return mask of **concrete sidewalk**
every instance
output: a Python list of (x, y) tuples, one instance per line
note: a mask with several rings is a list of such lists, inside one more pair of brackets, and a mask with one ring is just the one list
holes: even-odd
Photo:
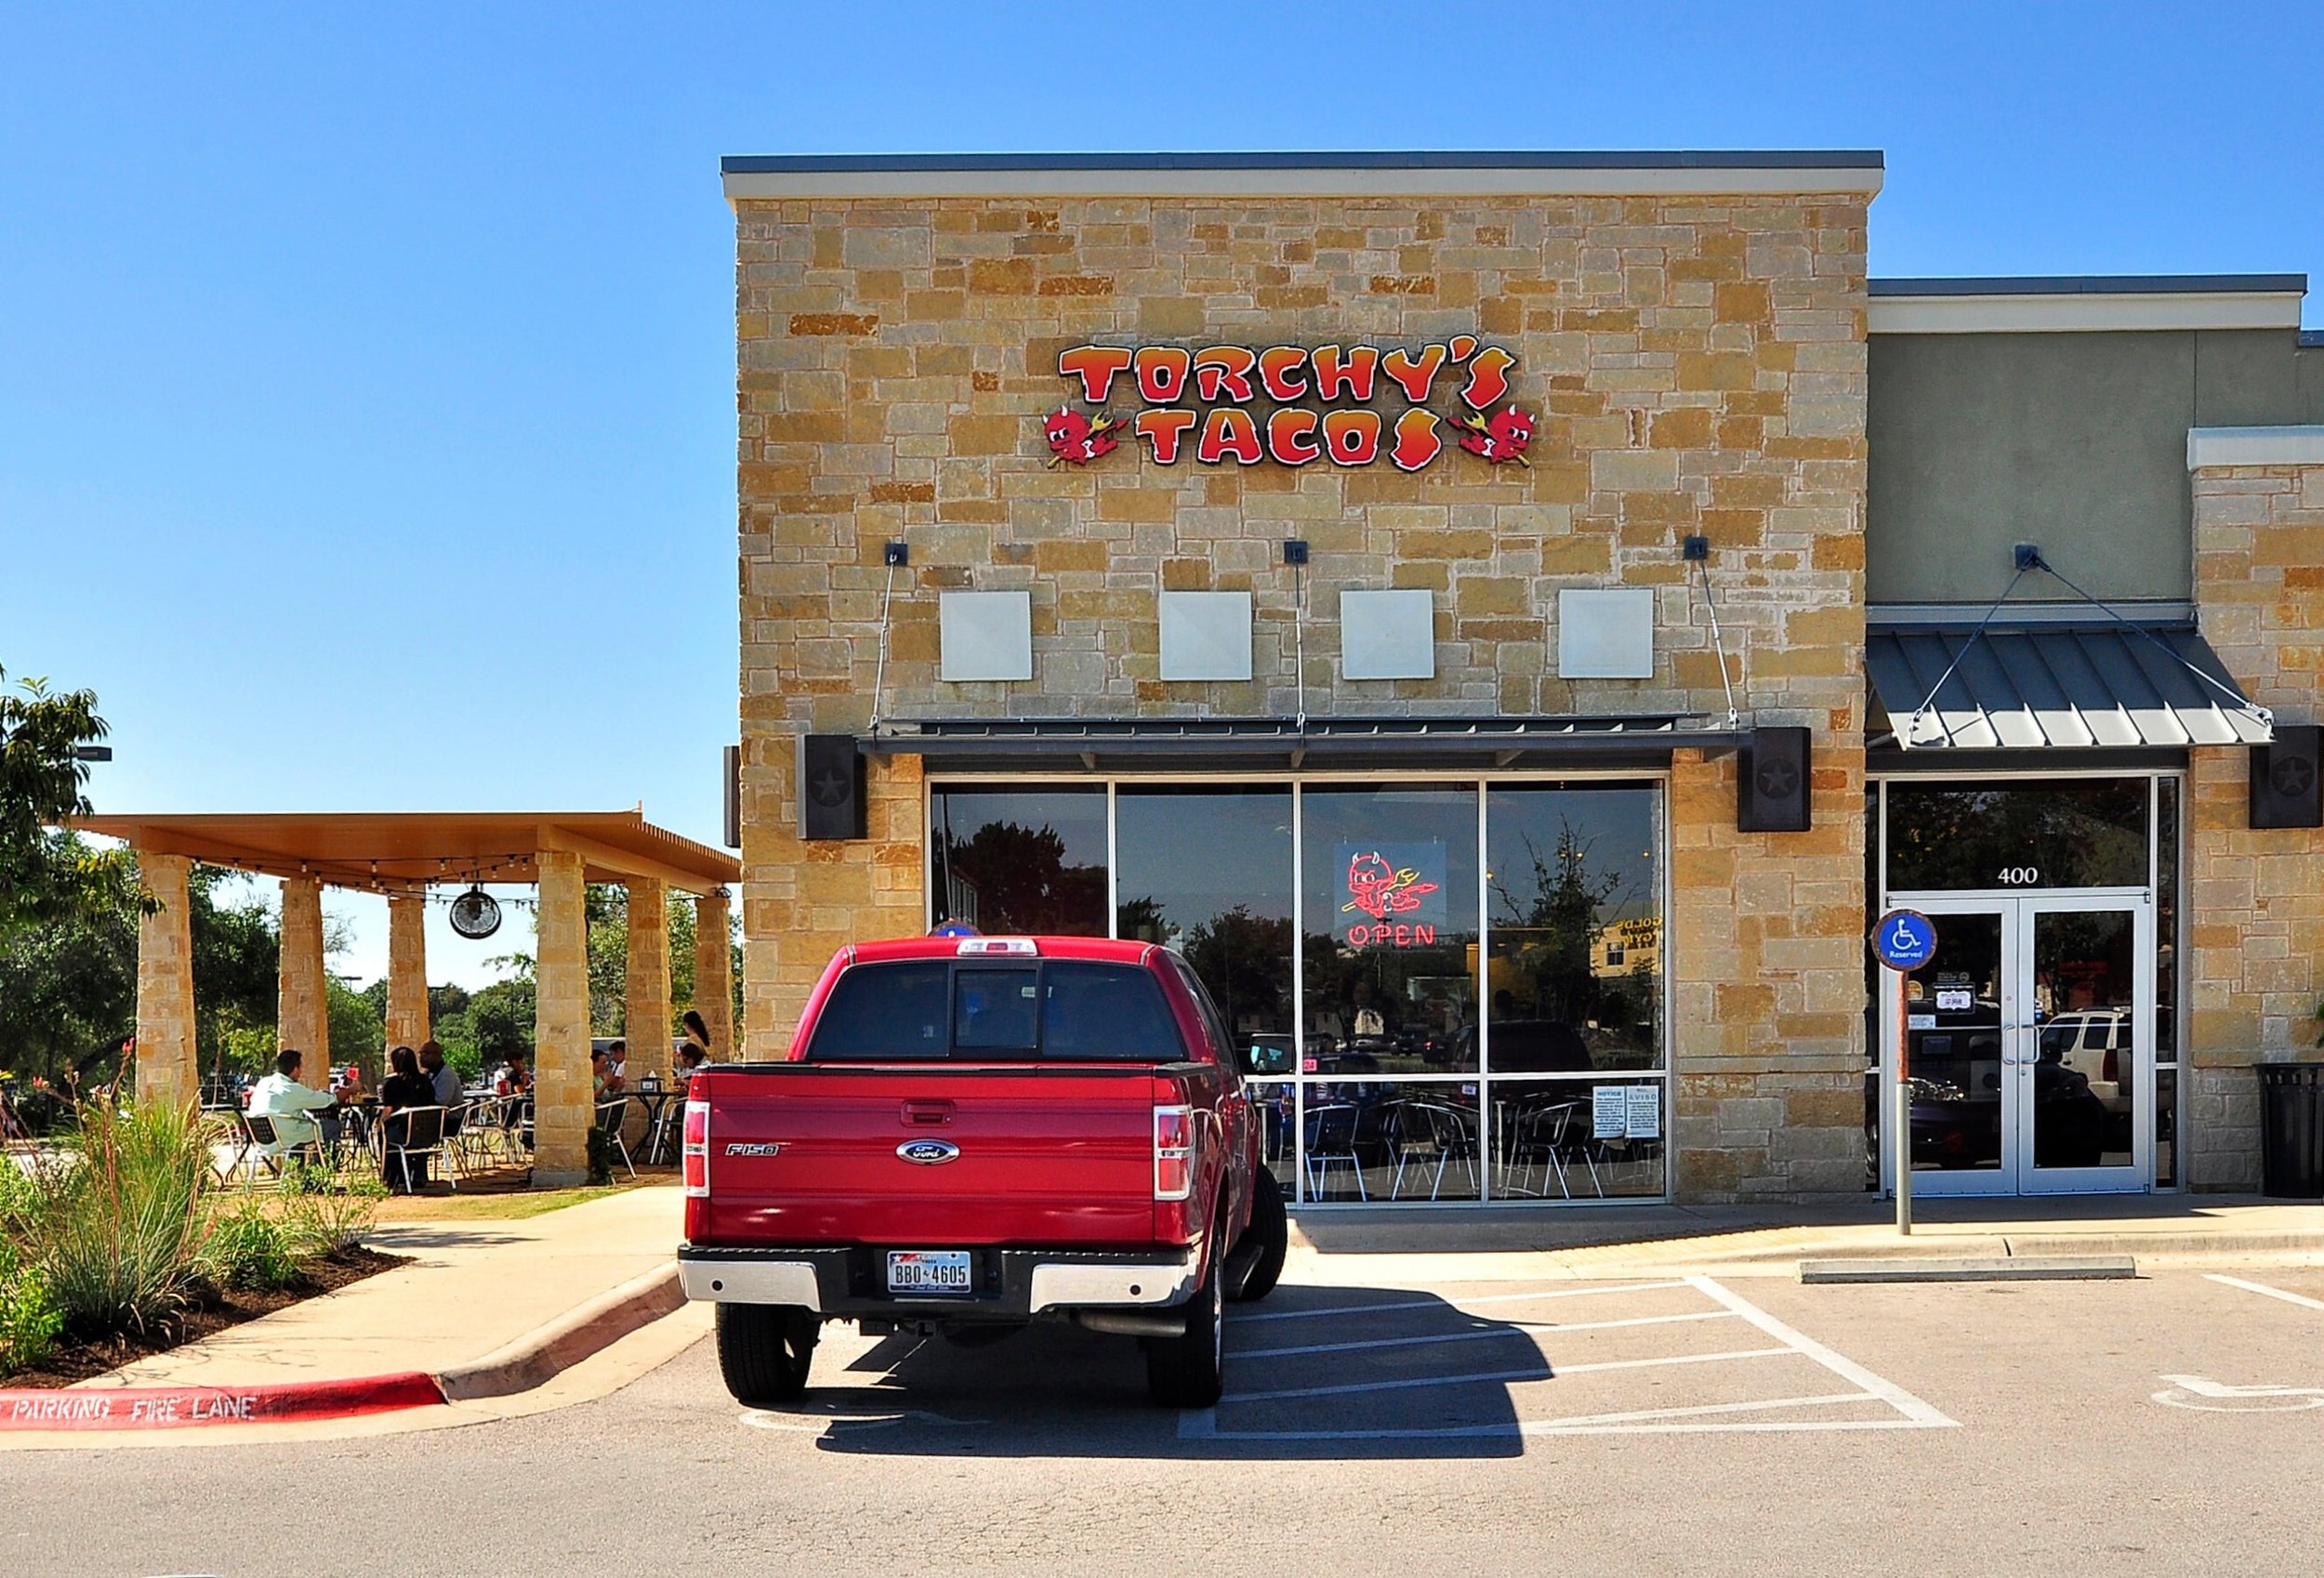
[(1461, 1275), (1480, 1280), (1616, 1277), (1643, 1272), (1793, 1275), (1802, 1259), (2129, 1255), (2148, 1265), (2324, 1263), (2324, 1205), (2225, 1195), (2150, 1195), (1917, 1201), (1911, 1237), (1897, 1235), (1892, 1202), (1871, 1198), (1832, 1205), (1702, 1206), (1652, 1205), (1567, 1210), (1523, 1207), (1441, 1210), (1397, 1208), (1309, 1210), (1297, 1218), (1287, 1278), (1336, 1284), (1442, 1273), (1446, 1256), (1459, 1256)]
[(366, 1240), (379, 1250), (413, 1256), (413, 1262), (81, 1384), (85, 1387), (183, 1386), (237, 1387), (345, 1379), (413, 1370), (435, 1374), (470, 1363), (540, 1331), (633, 1279), (671, 1265), (681, 1228), (683, 1196), (675, 1187), (645, 1187), (522, 1219), (441, 1221), (381, 1225)]

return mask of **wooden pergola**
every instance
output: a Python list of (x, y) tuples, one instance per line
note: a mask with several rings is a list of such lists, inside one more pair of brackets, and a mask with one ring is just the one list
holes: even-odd
[[(416, 1046), (429, 1037), (423, 908), (431, 888), (483, 883), (536, 886), (535, 1179), (550, 1184), (578, 1181), (587, 1172), (587, 1133), (593, 1121), (585, 888), (589, 882), (622, 884), (628, 891), (627, 1013), (630, 1027), (666, 1027), (670, 1021), (667, 906), (671, 890), (692, 896), (697, 909), (696, 1008), (710, 1030), (714, 1058), (732, 1055), (730, 891), (742, 874), (735, 857), (648, 823), (640, 810), (599, 812), (324, 813), (106, 815), (76, 821), (78, 830), (120, 838), (137, 850), (143, 884), (159, 907), (139, 923), (136, 1079), (141, 1095), (190, 1100), (198, 1089), (187, 881), (195, 861), (275, 877), (282, 883), (282, 941), (277, 1044), (307, 1054), (301, 1075), (317, 1085), (328, 1079), (330, 1058), (321, 894), (327, 886), (385, 896), (390, 911), (388, 1043)], [(667, 1033), (632, 1028), (629, 1073), (667, 1072)]]

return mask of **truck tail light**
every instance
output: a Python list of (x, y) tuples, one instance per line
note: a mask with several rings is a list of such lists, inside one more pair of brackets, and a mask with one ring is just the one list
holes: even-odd
[(681, 1152), (683, 1193), (686, 1198), (706, 1198), (708, 1194), (708, 1128), (709, 1108), (706, 1099), (690, 1098), (684, 1107)]
[(2119, 1061), (2117, 1049), (2109, 1047), (2104, 1054), (2102, 1068), (2102, 1079), (2108, 1083), (2119, 1083)]
[(1158, 1105), (1153, 1108), (1155, 1172), (1155, 1198), (1158, 1201), (1185, 1201), (1192, 1195), (1195, 1166), (1195, 1126), (1190, 1105)]

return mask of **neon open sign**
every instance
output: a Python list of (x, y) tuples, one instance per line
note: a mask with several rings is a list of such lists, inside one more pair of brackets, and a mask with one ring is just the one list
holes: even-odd
[(1446, 922), (1445, 858), (1441, 842), (1340, 846), (1338, 856), (1346, 901), (1339, 907), (1346, 940), (1353, 947), (1427, 947), (1436, 943), (1438, 927)]
[[(1455, 335), (1414, 348), (1329, 345), (1318, 347), (1075, 347), (1060, 354), (1059, 375), (1076, 381), (1090, 413), (1064, 405), (1042, 419), (1055, 464), (1087, 465), (1133, 441), (1157, 464), (1174, 464), (1189, 450), (1201, 465), (1255, 465), (1265, 459), (1294, 467), (1320, 462), (1345, 467), (1369, 466), (1384, 455), (1401, 471), (1419, 471), (1452, 444), (1496, 466), (1524, 458), (1534, 435), (1535, 416), (1510, 401), (1512, 353), (1471, 335)], [(1143, 408), (1125, 418), (1104, 409), (1117, 384), (1132, 387)], [(1430, 407), (1441, 385), (1455, 391), (1449, 415)], [(1372, 404), (1381, 398), (1406, 405), (1393, 419)]]

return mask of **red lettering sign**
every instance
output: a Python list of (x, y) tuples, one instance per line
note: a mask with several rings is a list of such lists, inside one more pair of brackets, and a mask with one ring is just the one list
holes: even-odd
[[(1089, 413), (1063, 406), (1041, 419), (1051, 465), (1089, 466), (1135, 437), (1156, 465), (1175, 464), (1190, 441), (1199, 463), (1253, 465), (1266, 458), (1295, 468), (1324, 458), (1340, 468), (1369, 466), (1385, 452), (1397, 469), (1417, 473), (1451, 447), (1496, 465), (1525, 459), (1535, 432), (1535, 416), (1509, 401), (1515, 355), (1464, 333), (1415, 348), (1273, 345), (1258, 350), (1236, 345), (1115, 347), (1080, 344), (1059, 353), (1059, 375), (1076, 383)], [(1103, 408), (1127, 372), (1143, 409), (1116, 416)], [(1449, 413), (1431, 406), (1447, 369), (1466, 369), (1456, 403)], [(1390, 414), (1372, 407), (1384, 375), (1406, 407)]]

